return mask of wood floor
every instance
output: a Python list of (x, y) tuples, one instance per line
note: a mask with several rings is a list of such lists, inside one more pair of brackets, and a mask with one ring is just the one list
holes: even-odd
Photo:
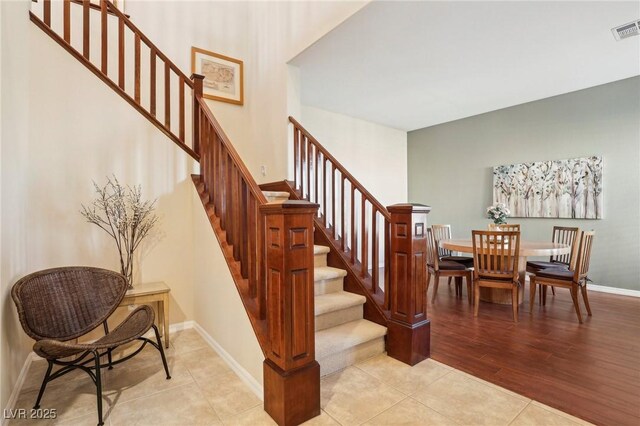
[(498, 305), (481, 302), (479, 316), (474, 318), (466, 297), (466, 287), (462, 298), (455, 299), (453, 284), (450, 289), (443, 278), (435, 304), (428, 303), (432, 335), (431, 358), (596, 424), (607, 425), (640, 425), (640, 299), (595, 292), (589, 292), (593, 316), (588, 318), (583, 310), (585, 321), (583, 325), (578, 324), (568, 290), (558, 288), (556, 297), (549, 294), (546, 308), (535, 303), (532, 316), (528, 308), (528, 298), (521, 306), (518, 324), (512, 322), (511, 305)]

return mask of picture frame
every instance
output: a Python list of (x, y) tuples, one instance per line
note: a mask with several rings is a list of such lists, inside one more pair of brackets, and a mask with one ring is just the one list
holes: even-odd
[(195, 47), (191, 47), (191, 58), (192, 72), (204, 76), (203, 87), (203, 98), (239, 105), (244, 105), (244, 81), (243, 61), (203, 49)]

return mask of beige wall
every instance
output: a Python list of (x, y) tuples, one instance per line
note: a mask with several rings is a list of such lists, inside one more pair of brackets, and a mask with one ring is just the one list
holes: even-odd
[[(83, 264), (118, 269), (117, 256), (108, 236), (83, 220), (78, 211), (81, 203), (93, 199), (91, 180), (102, 182), (107, 174), (116, 173), (123, 183), (142, 184), (145, 196), (158, 199), (158, 212), (162, 219), (159, 238), (146, 248), (136, 277), (140, 281), (165, 280), (172, 288), (171, 322), (196, 319), (258, 382), (262, 382), (261, 355), (218, 247), (199, 202), (194, 205), (194, 193), (189, 174), (198, 167), (141, 116), (30, 22), (27, 13), (31, 1), (2, 2), (2, 234), (1, 305), (2, 309), (0, 405), (4, 408), (31, 346), (15, 319), (15, 309), (7, 293), (14, 282), (30, 271), (67, 264)], [(261, 181), (281, 180), (287, 176), (287, 112), (291, 102), (287, 95), (288, 75), (286, 61), (365, 4), (361, 2), (155, 2), (129, 1), (126, 11), (135, 23), (188, 74), (190, 67), (190, 47), (194, 45), (245, 60), (245, 103), (243, 107), (211, 101), (212, 109), (254, 175)], [(267, 165), (267, 176), (259, 176), (260, 165)], [(224, 322), (235, 315), (237, 321)], [(43, 73), (42, 64), (50, 64)], [(211, 310), (219, 305), (226, 309)]]
[(407, 202), (407, 132), (388, 127), (313, 107), (302, 106), (301, 123), (329, 152), (385, 206), (397, 203)]
[(590, 275), (595, 284), (640, 291), (640, 145), (640, 76), (616, 82), (410, 132), (408, 141), (409, 200), (432, 205), (429, 223), (451, 223), (455, 237), (466, 237), (472, 229), (486, 229), (489, 220), (484, 217), (486, 207), (492, 203), (492, 167), (496, 165), (535, 161), (563, 159), (602, 154), (604, 158), (604, 220), (538, 219), (512, 219), (523, 226), (523, 239), (550, 240), (553, 225), (575, 226), (596, 231)]
[[(30, 1), (19, 2), (0, 2), (1, 40), (0, 52), (2, 57), (1, 70), (1, 78), (2, 98), (0, 170), (1, 188), (1, 220), (0, 229), (2, 250), (0, 274), (0, 409), (5, 407), (30, 348), (18, 323), (16, 313), (10, 295), (11, 285), (21, 276), (29, 271), (29, 247), (27, 240), (30, 233), (28, 226), (28, 213), (21, 190), (27, 186), (28, 178), (28, 107), (26, 96), (28, 89), (28, 51), (25, 46), (28, 35), (29, 23), (26, 17)], [(23, 44), (15, 43), (16, 40), (23, 40)]]

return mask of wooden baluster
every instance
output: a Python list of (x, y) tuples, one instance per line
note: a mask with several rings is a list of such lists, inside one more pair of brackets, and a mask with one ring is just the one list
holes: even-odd
[(366, 277), (368, 270), (368, 232), (366, 210), (366, 199), (364, 195), (365, 194), (361, 194), (361, 277)]
[(332, 236), (335, 240), (337, 231), (336, 230), (337, 226), (336, 217), (336, 198), (335, 177), (335, 173), (336, 169), (333, 163), (331, 163), (331, 189), (332, 211)]
[(265, 221), (263, 216), (260, 211), (260, 205), (256, 200), (254, 208), (256, 221), (256, 249), (257, 269), (256, 273), (257, 279), (256, 287), (257, 297), (256, 302), (258, 306), (259, 317), (262, 319), (266, 319), (266, 272), (267, 262), (265, 249)]
[(140, 36), (137, 32), (135, 35), (134, 48), (134, 99), (139, 105), (140, 101), (140, 81), (141, 77), (140, 75), (141, 71), (140, 66), (140, 52), (141, 48), (140, 43)]
[(220, 220), (222, 230), (226, 229), (226, 210), (227, 206), (226, 199), (227, 195), (226, 162), (227, 162), (225, 149), (220, 141), (219, 162), (220, 160), (219, 174), (219, 178), (216, 183), (219, 185), (220, 195)]
[(171, 71), (169, 62), (165, 61), (164, 85), (165, 97), (165, 108), (164, 106), (165, 114), (165, 127), (170, 130), (171, 124), (171, 106), (170, 97), (171, 99), (170, 92), (170, 71)]
[(385, 240), (384, 263), (384, 309), (389, 311), (390, 307), (390, 285), (391, 277), (390, 279), (391, 251), (391, 244), (390, 246), (391, 238), (391, 225), (388, 219), (384, 217), (384, 232)]
[(286, 201), (280, 204), (265, 204), (260, 207), (266, 232), (264, 245), (266, 264), (263, 269), (267, 271), (266, 282), (267, 298), (266, 317), (268, 334), (263, 367), (264, 387), (264, 410), (280, 425), (296, 425), (320, 414), (320, 375), (319, 364), (315, 359), (313, 257), (313, 217), (317, 214), (318, 204), (296, 203)]
[(414, 365), (430, 356), (430, 322), (427, 318), (426, 272), (427, 228), (427, 216), (431, 207), (415, 204), (397, 204), (387, 208), (391, 216), (390, 266), (391, 270), (390, 297), (390, 318), (388, 323), (387, 348), (388, 355), (410, 365)]
[(346, 246), (346, 240), (345, 219), (346, 215), (345, 208), (346, 201), (345, 196), (345, 177), (341, 172), (341, 248), (342, 252), (345, 252)]
[(43, 5), (43, 17), (45, 25), (49, 26), (50, 28), (51, 24), (51, 4), (50, 0), (44, 0)]
[(314, 145), (314, 150), (315, 148), (314, 155), (314, 175), (315, 173), (314, 182), (314, 202), (317, 203), (319, 202), (319, 196), (318, 192), (319, 186), (319, 180), (320, 158), (320, 153), (317, 147), (317, 146)]
[(118, 81), (119, 87), (123, 90), (125, 90), (125, 50), (124, 27), (124, 21), (122, 17), (119, 17), (118, 30), (118, 72), (119, 76)]
[(371, 289), (374, 294), (379, 291), (378, 284), (379, 286), (379, 235), (377, 223), (377, 211), (376, 207), (372, 205), (372, 270), (372, 287)]
[(329, 227), (329, 222), (327, 218), (327, 196), (326, 183), (327, 179), (326, 178), (327, 160), (323, 154), (322, 169), (322, 200), (323, 216), (325, 227)]
[[(156, 69), (156, 63), (157, 61), (155, 48), (151, 47), (150, 50), (150, 112), (153, 117), (156, 117), (156, 78), (157, 74)], [(194, 136), (199, 131), (198, 122), (196, 110), (199, 112), (199, 106), (194, 102), (193, 114), (194, 118), (193, 128)], [(195, 89), (195, 83), (194, 85), (194, 91)]]
[(313, 147), (310, 139), (306, 138), (307, 145), (307, 195), (306, 200), (311, 201), (311, 168), (313, 167), (311, 159), (312, 157), (312, 153)]
[(350, 181), (351, 196), (350, 201), (350, 219), (351, 239), (350, 243), (351, 257), (351, 263), (355, 265), (356, 259), (357, 241), (356, 237), (355, 210), (355, 188), (352, 182)]
[(106, 0), (100, 0), (101, 20), (101, 70), (103, 74), (108, 75), (108, 24), (107, 7), (108, 5)]
[(185, 143), (185, 83), (184, 78), (181, 74), (179, 80), (179, 138), (181, 142)]
[(247, 254), (248, 276), (249, 293), (250, 297), (254, 299), (257, 298), (256, 273), (256, 266), (257, 260), (255, 254), (257, 233), (256, 232), (255, 203), (255, 198), (252, 192), (248, 189), (247, 194), (248, 198), (247, 199), (246, 211), (247, 217)]
[(70, 0), (64, 0), (63, 5), (63, 37), (66, 42), (70, 44), (70, 35), (71, 37), (70, 29), (71, 25), (70, 10)]
[(239, 228), (241, 272), (244, 279), (249, 278), (249, 272), (247, 266), (248, 262), (247, 249), (248, 248), (247, 233), (249, 224), (248, 215), (249, 211), (248, 206), (248, 188), (244, 180), (239, 176), (240, 197), (239, 202), (239, 209), (237, 217), (240, 219), (241, 223)]
[(83, 8), (83, 55), (86, 59), (90, 59), (90, 0), (83, 0), (82, 6)]
[(197, 153), (201, 152), (200, 151), (200, 144), (198, 131), (200, 124), (200, 116), (194, 112), (196, 111), (200, 111), (200, 107), (199, 100), (201, 99), (203, 91), (203, 84), (204, 76), (196, 74), (192, 74), (191, 79), (193, 82), (193, 117), (194, 121), (193, 126), (193, 138), (192, 142), (193, 146), (193, 150)]
[(241, 251), (240, 222), (238, 219), (241, 215), (240, 201), (241, 193), (239, 172), (234, 162), (232, 177), (232, 191), (233, 209), (232, 213), (233, 217), (231, 218), (233, 231), (234, 257), (237, 261), (241, 260), (240, 255)]
[(298, 177), (298, 170), (300, 169), (299, 160), (299, 132), (296, 126), (293, 124), (293, 128), (294, 134), (293, 132), (294, 144), (294, 190), (298, 189), (299, 182)]

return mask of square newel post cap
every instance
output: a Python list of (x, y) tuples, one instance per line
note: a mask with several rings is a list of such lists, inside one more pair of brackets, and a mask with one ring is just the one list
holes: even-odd
[(283, 202), (274, 202), (265, 204), (260, 206), (260, 212), (267, 214), (293, 214), (316, 213), (319, 207), (319, 204), (301, 200), (287, 200)]
[(205, 78), (205, 76), (200, 74), (194, 73), (192, 73), (190, 78), (192, 79), (190, 80), (197, 80), (195, 79), (204, 80)]
[(387, 207), (387, 210), (391, 213), (401, 214), (414, 213), (420, 213), (427, 214), (431, 211), (431, 207), (429, 206), (417, 203), (401, 203), (399, 204), (395, 204)]

